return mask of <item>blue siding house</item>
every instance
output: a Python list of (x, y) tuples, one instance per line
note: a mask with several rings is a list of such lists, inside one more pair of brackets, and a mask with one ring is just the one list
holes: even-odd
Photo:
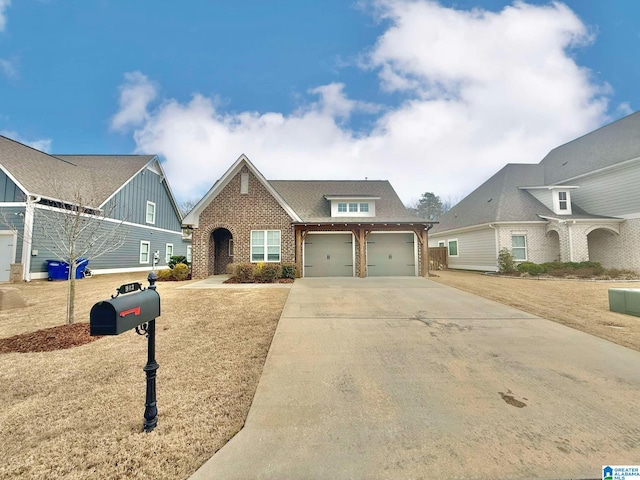
[(89, 255), (89, 266), (95, 274), (151, 270), (155, 251), (159, 254), (158, 267), (162, 268), (173, 255), (191, 256), (191, 243), (182, 233), (181, 216), (158, 158), (153, 155), (61, 155), (47, 154), (0, 135), (0, 281), (47, 278), (47, 260), (60, 260), (51, 239), (41, 234), (38, 227), (49, 211), (56, 210), (64, 213), (66, 207), (71, 212), (80, 197), (89, 217), (104, 218), (102, 229), (108, 229), (115, 225), (124, 236), (123, 245), (116, 250), (94, 258)]

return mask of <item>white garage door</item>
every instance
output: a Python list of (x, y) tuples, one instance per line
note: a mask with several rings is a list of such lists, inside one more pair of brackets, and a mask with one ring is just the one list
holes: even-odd
[(353, 252), (353, 239), (352, 234), (315, 234), (311, 233), (306, 235), (304, 243), (304, 277), (350, 276), (353, 276), (354, 255)]
[(416, 260), (415, 237), (413, 233), (371, 233), (367, 240), (367, 276), (416, 276)]

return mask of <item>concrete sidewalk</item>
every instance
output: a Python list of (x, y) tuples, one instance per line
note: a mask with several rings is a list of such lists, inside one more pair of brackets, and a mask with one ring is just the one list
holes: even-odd
[(640, 353), (477, 296), (419, 278), (297, 279), (285, 305), (245, 427), (191, 478), (195, 480), (210, 479), (527, 478), (601, 478), (602, 465), (632, 465), (640, 463), (640, 421), (635, 411), (640, 383)]

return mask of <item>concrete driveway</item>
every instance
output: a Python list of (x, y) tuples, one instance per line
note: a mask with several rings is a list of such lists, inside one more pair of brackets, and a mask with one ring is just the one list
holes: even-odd
[(640, 390), (640, 353), (477, 296), (423, 279), (424, 278), (300, 279), (291, 289), (244, 429), (196, 473), (192, 479), (241, 479), (502, 478), (602, 478), (602, 465), (640, 465), (640, 418), (637, 401)]

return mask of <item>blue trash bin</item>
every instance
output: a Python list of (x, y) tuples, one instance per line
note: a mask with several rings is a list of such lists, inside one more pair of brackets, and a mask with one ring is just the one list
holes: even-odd
[(76, 279), (79, 279), (84, 278), (84, 273), (89, 261), (88, 259), (84, 258), (79, 258), (77, 267), (76, 272)]
[(67, 280), (69, 275), (69, 265), (65, 262), (58, 260), (46, 260), (47, 264), (48, 280)]
[[(68, 263), (60, 260), (47, 260), (47, 264), (48, 280), (68, 280), (70, 267)], [(76, 269), (76, 279), (80, 279), (84, 278), (84, 272), (88, 264), (89, 260), (85, 258), (78, 258), (78, 265)]]

